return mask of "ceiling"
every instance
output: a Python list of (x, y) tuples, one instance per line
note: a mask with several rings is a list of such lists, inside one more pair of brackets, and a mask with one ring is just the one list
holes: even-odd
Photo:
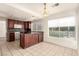
[[(29, 21), (37, 20), (41, 18), (44, 18), (43, 14), (44, 8), (43, 10), (44, 6), (43, 3), (0, 3), (0, 16), (2, 17), (11, 18), (17, 20), (21, 20), (24, 21), (22, 20), (26, 21), (24, 20)], [(53, 7), (54, 3), (47, 3), (47, 8), (48, 16), (50, 16), (50, 15), (58, 13), (64, 11), (70, 11), (68, 10), (72, 11), (70, 10), (76, 10), (76, 9), (78, 5), (77, 3), (60, 3), (59, 6), (55, 7), (54, 6)]]

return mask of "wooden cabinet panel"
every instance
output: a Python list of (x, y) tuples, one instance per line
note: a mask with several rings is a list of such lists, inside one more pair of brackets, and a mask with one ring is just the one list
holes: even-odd
[[(41, 33), (40, 34), (38, 33), (32, 33), (34, 34), (29, 33), (29, 34), (22, 33), (20, 34), (24, 34), (20, 36), (25, 38), (21, 38), (20, 41), (24, 41), (25, 42), (21, 42), (20, 45), (22, 48), (26, 48), (33, 45), (43, 41), (43, 39), (41, 35), (40, 37)], [(21, 46), (21, 44), (22, 44), (22, 45)], [(23, 44), (24, 44), (24, 45), (23, 46)]]
[(23, 29), (22, 33), (23, 31), (27, 33), (27, 32), (31, 32), (31, 28), (29, 30), (29, 23), (31, 27), (31, 22), (32, 21), (22, 21), (10, 19), (8, 19), (7, 22), (7, 33), (8, 33), (7, 37), (7, 41), (13, 41), (13, 37), (15, 41), (15, 38), (13, 34), (10, 34), (10, 32), (14, 32), (15, 34), (15, 29), (14, 31), (15, 27), (14, 29), (14, 24), (18, 24), (22, 25), (22, 31)]
[(43, 40), (43, 32), (39, 33), (39, 42), (42, 42)]
[(24, 39), (23, 41), (24, 37), (24, 34), (20, 34), (20, 45), (23, 49), (25, 45), (24, 43)]
[(8, 20), (8, 26), (9, 30), (10, 28), (14, 28), (14, 21), (12, 20)]
[(38, 36), (39, 35), (35, 34), (33, 36), (33, 44), (39, 43), (38, 42)]
[(27, 29), (31, 29), (31, 22), (29, 21), (25, 22), (24, 23), (24, 28)]
[(32, 35), (28, 34), (26, 34), (25, 37), (25, 45), (28, 46), (26, 47), (31, 46), (32, 39)]
[(15, 41), (15, 33), (10, 32), (9, 34), (8, 32), (8, 37), (7, 41), (12, 42), (10, 41)]
[(27, 22), (24, 22), (24, 29), (27, 29)]
[(31, 29), (31, 23), (29, 23), (29, 29)]

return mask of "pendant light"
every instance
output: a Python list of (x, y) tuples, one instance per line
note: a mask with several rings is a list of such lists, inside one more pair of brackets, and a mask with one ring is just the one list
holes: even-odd
[(44, 10), (43, 15), (46, 17), (48, 15), (47, 10), (47, 5), (48, 4), (44, 3)]

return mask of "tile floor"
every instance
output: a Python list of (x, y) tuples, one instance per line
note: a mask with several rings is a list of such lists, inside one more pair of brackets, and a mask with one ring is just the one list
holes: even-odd
[(19, 40), (17, 40), (13, 42), (8, 42), (4, 40), (0, 40), (0, 55), (3, 56), (78, 56), (79, 55), (79, 51), (77, 50), (72, 50), (74, 49), (67, 48), (57, 45), (45, 42), (40, 42), (42, 43), (37, 44), (25, 49), (22, 49), (19, 45)]

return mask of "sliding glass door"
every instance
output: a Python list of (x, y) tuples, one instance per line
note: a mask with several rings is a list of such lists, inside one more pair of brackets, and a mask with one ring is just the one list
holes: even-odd
[(68, 16), (70, 17), (66, 17), (55, 19), (49, 20), (48, 23), (49, 33), (49, 37), (63, 38), (75, 38), (75, 17), (73, 16)]

